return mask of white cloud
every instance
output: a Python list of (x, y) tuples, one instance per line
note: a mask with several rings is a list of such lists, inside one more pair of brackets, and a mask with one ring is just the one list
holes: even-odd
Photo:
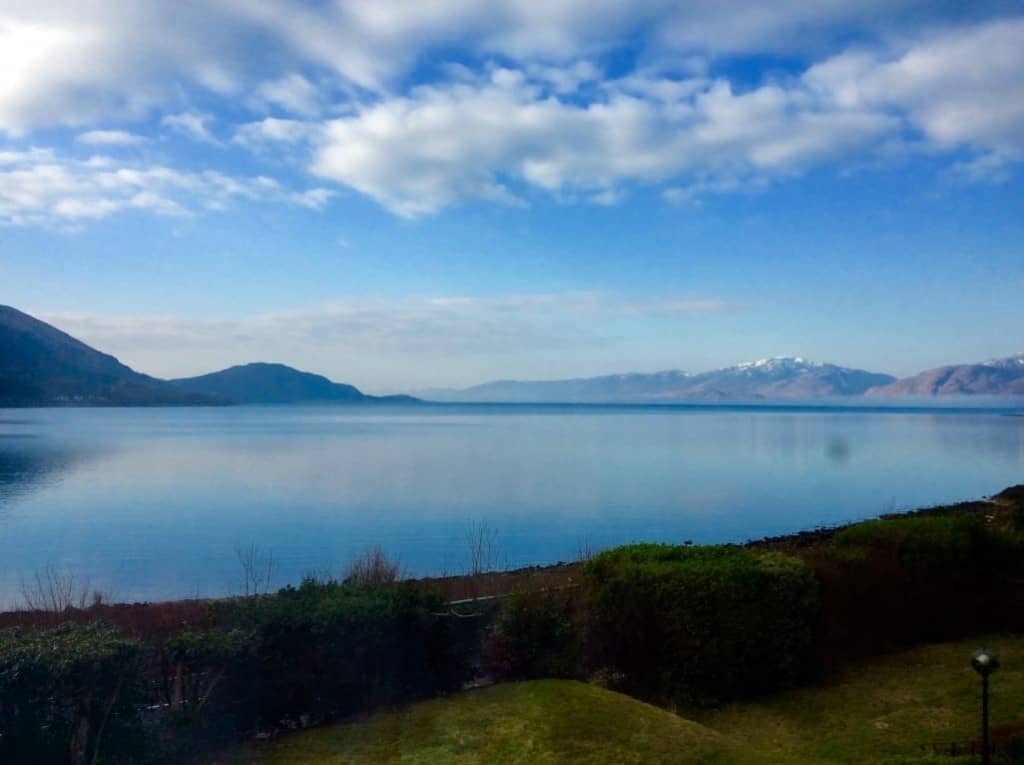
[(589, 191), (598, 203), (610, 202), (621, 184), (659, 182), (682, 175), (684, 183), (720, 183), (786, 175), (866, 145), (895, 127), (897, 122), (881, 113), (823, 105), (805, 88), (768, 85), (737, 95), (726, 80), (651, 80), (645, 90), (657, 89), (665, 95), (658, 101), (639, 96), (636, 76), (621, 85), (606, 82), (603, 98), (584, 102), (559, 99), (519, 70), (496, 69), (485, 80), (416, 88), (408, 96), (386, 99), (326, 124), (325, 140), (311, 165), (314, 173), (360, 190), (400, 215), (411, 217), (435, 212), (464, 197), (516, 202), (520, 185), (550, 192)]
[(597, 93), (566, 92), (597, 76), (588, 64), (565, 66), (563, 79), (553, 75), (554, 67), (498, 68), (474, 79), (464, 71), (450, 81), (416, 88), (407, 94), (379, 99), (326, 124), (325, 140), (314, 157), (311, 171), (365, 193), (401, 216), (412, 217), (434, 213), (457, 201), (472, 198), (517, 202), (531, 188), (561, 194), (580, 192), (599, 205), (615, 201), (629, 183), (672, 183), (666, 197), (678, 201), (710, 193), (763, 187), (767, 181), (797, 174), (817, 165), (884, 154), (902, 140), (936, 152), (973, 150), (976, 159), (956, 166), (969, 177), (1005, 178), (1007, 167), (1024, 155), (1024, 19), (1003, 19), (979, 25), (934, 33), (892, 50), (849, 50), (810, 67), (801, 75), (738, 92), (727, 79), (697, 75), (673, 77), (642, 70), (602, 83)]
[(211, 133), (206, 124), (214, 120), (212, 115), (194, 112), (182, 112), (182, 113), (164, 116), (161, 121), (162, 125), (170, 128), (192, 139), (213, 144), (220, 144), (219, 140)]
[(251, 149), (256, 150), (268, 144), (282, 143), (287, 144), (295, 144), (310, 140), (320, 131), (320, 125), (316, 123), (290, 119), (276, 118), (266, 118), (262, 120), (242, 124), (237, 128), (232, 141)]
[(118, 145), (127, 146), (138, 145), (145, 142), (145, 138), (136, 134), (121, 130), (92, 130), (81, 134), (76, 139), (77, 141), (88, 145)]
[(70, 225), (90, 219), (105, 218), (116, 213), (134, 209), (160, 215), (188, 215), (197, 209), (220, 210), (236, 199), (293, 204), (320, 210), (334, 193), (320, 188), (297, 192), (283, 188), (274, 180), (261, 176), (237, 178), (211, 170), (187, 173), (161, 165), (139, 166), (122, 164), (110, 158), (96, 157), (83, 161), (59, 157), (53, 151), (36, 149), (22, 152), (0, 152), (0, 225)]
[(804, 80), (841, 106), (899, 110), (935, 149), (948, 149), (966, 146), (982, 152), (996, 152), (1006, 156), (1024, 154), (1024, 18), (1001, 20), (931, 36), (892, 52), (850, 51), (833, 57), (809, 69)]
[(984, 183), (996, 185), (1009, 181), (1010, 175), (1009, 166), (1013, 163), (1014, 159), (998, 152), (991, 152), (976, 156), (971, 159), (954, 163), (952, 169), (953, 173), (969, 183)]
[[(922, 0), (781, 0), (771, 3), (749, 0), (707, 3), (654, 0), (626, 4), (618, 0), (437, 0), (415, 3), (404, 0), (338, 0), (328, 3), (298, 4), (289, 0), (207, 0), (201, 3), (160, 0), (140, 2), (37, 0), (7, 0), (0, 12), (0, 129), (15, 134), (45, 124), (84, 124), (116, 116), (140, 116), (156, 105), (186, 106), (184, 97), (193, 88), (221, 96), (247, 93), (302, 117), (314, 115), (321, 100), (311, 86), (310, 69), (367, 90), (386, 92), (431, 52), (458, 48), (471, 58), (495, 55), (519, 61), (537, 60), (540, 65), (579, 61), (628, 45), (638, 45), (641, 57), (777, 52), (819, 54), (838, 39), (914, 30), (923, 13), (939, 21), (958, 17), (957, 4), (937, 4)], [(970, 6), (975, 19), (1006, 9), (998, 0), (979, 0)]]
[(26, 150), (14, 150), (0, 151), (0, 167), (8, 165), (20, 165), (28, 163), (39, 163), (53, 160), (55, 156), (53, 149), (47, 148), (32, 147)]
[[(1004, 177), (1024, 153), (1024, 21), (995, 0), (974, 2), (969, 11), (924, 0), (799, 0), (681, 3), (665, 0), (625, 3), (614, 0), (438, 0), (428, 3), (387, 0), (296, 4), (287, 0), (129, 3), (7, 0), (0, 13), (0, 130), (14, 137), (48, 124), (98, 125), (78, 136), (82, 145), (128, 145), (140, 136), (102, 126), (149, 117), (195, 140), (224, 145), (210, 125), (236, 145), (308, 166), (315, 175), (354, 188), (407, 218), (431, 214), (466, 198), (522, 205), (536, 191), (608, 205), (627, 196), (632, 184), (664, 184), (667, 198), (694, 199), (700, 194), (752, 189), (824, 164), (868, 159), (900, 145), (956, 154), (951, 160), (965, 176)], [(774, 74), (743, 84), (715, 73), (731, 54), (779, 55), (809, 62), (805, 73)], [(229, 127), (217, 99), (247, 110), (249, 118)], [(611, 81), (606, 73), (621, 68), (620, 51), (637, 63)], [(300, 198), (311, 204), (323, 204), (323, 190)]]
[(579, 61), (566, 66), (534, 65), (527, 67), (531, 77), (538, 81), (547, 83), (555, 93), (562, 95), (574, 93), (586, 84), (599, 82), (602, 78), (602, 72), (594, 63), (587, 61)]
[(315, 210), (322, 210), (337, 193), (333, 190), (322, 188), (315, 188), (300, 192), (294, 192), (287, 195), (287, 200), (292, 203)]
[(0, 129), (16, 136), (36, 127), (57, 124), (86, 125), (118, 117), (140, 117), (155, 106), (181, 100), (185, 88), (199, 88), (222, 95), (237, 90), (241, 82), (253, 77), (246, 63), (246, 42), (255, 31), (239, 24), (227, 1), (196, 4), (158, 0), (146, 3), (94, 2), (69, 3), (58, 0), (7, 0), (0, 9), (0, 107)]
[(257, 88), (256, 101), (266, 106), (277, 107), (288, 113), (306, 117), (316, 116), (320, 111), (321, 92), (319, 88), (300, 74), (294, 72), (280, 78), (264, 82)]

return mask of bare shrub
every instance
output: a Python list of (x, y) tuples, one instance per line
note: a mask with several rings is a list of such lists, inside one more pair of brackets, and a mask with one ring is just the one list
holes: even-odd
[[(597, 543), (588, 535), (584, 534), (577, 538), (577, 546), (576, 555), (574, 560), (578, 563), (586, 563), (605, 551), (612, 549), (606, 544)], [(688, 541), (683, 543), (685, 546), (693, 543)]]
[(485, 573), (495, 571), (499, 566), (499, 550), (497, 542), (497, 531), (484, 520), (468, 522), (464, 535), (467, 559), (467, 574), (472, 577), (477, 577)]
[(356, 556), (345, 568), (342, 578), (345, 583), (365, 587), (381, 586), (392, 584), (405, 578), (405, 574), (399, 562), (389, 558), (380, 546), (373, 546)]
[(100, 590), (91, 588), (89, 579), (79, 579), (72, 573), (60, 571), (48, 564), (42, 571), (36, 571), (31, 582), (22, 582), (22, 598), (26, 610), (42, 613), (61, 614), (71, 609), (84, 609), (90, 606), (98, 606), (110, 601), (110, 595)]
[(577, 550), (575, 558), (575, 562), (582, 563), (586, 563), (593, 559), (603, 549), (596, 546), (588, 536), (582, 536), (577, 538)]
[(235, 545), (235, 553), (241, 568), (242, 594), (247, 597), (265, 594), (269, 593), (272, 579), (275, 569), (275, 564), (272, 551), (263, 549), (254, 542), (245, 547), (239, 544)]
[(314, 582), (320, 584), (327, 584), (337, 582), (336, 572), (329, 566), (326, 563), (304, 570), (301, 576), (302, 581)]

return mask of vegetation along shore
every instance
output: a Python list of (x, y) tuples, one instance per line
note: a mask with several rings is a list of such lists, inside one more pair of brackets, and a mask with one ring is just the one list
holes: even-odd
[[(976, 636), (1024, 632), (1024, 485), (983, 500), (932, 508), (739, 545), (635, 544), (590, 554), (570, 564), (502, 572), (478, 567), (462, 577), (402, 580), (397, 567), (378, 551), (355, 562), (344, 575), (313, 577), (280, 590), (221, 600), (69, 607), (56, 600), (0, 615), (0, 761), (6, 763), (165, 763), (202, 761), (369, 762), (380, 736), (401, 738), (404, 725), (437, 731), (408, 745), (440, 747), (431, 756), (410, 750), (409, 756), (424, 762), (525, 761), (520, 742), (491, 757), (505, 734), (546, 716), (545, 708), (580, 708), (579, 732), (593, 728), (609, 739), (601, 759), (588, 759), (580, 749), (578, 761), (603, 762), (662, 728), (646, 762), (855, 762), (927, 755), (927, 744), (969, 738), (970, 724), (957, 711), (964, 692), (944, 685), (944, 669)], [(868, 686), (849, 688), (850, 672), (880, 672), (894, 652), (950, 641), (958, 648), (911, 649), (920, 693), (949, 693), (961, 699), (924, 725), (912, 692), (896, 693), (887, 705), (893, 735), (864, 738), (866, 749), (844, 747), (847, 759), (827, 759), (823, 749), (795, 742), (794, 721), (786, 716), (795, 694), (821, 694), (822, 715), (867, 715), (878, 701)], [(481, 714), (505, 731), (447, 760), (447, 740)], [(572, 761), (573, 737), (542, 728), (537, 746), (551, 749), (540, 761)], [(397, 708), (358, 727), (324, 728), (312, 738), (287, 733)], [(462, 692), (481, 685), (542, 679), (563, 681), (505, 686), (479, 693), (471, 707), (459, 707)], [(753, 759), (746, 752), (766, 747), (769, 729), (793, 746)], [(997, 720), (1007, 732), (1000, 746), (1010, 751), (1017, 722), (1004, 707)], [(1018, 670), (1005, 674), (1005, 698), (1024, 694)], [(689, 742), (690, 760), (664, 749), (667, 741)], [(1016, 652), (1021, 638), (998, 638)], [(757, 730), (749, 729), (746, 716), (761, 716)], [(623, 720), (619, 727), (601, 724), (602, 716)], [(405, 706), (440, 695), (428, 706)], [(252, 746), (283, 737), (283, 744)]]

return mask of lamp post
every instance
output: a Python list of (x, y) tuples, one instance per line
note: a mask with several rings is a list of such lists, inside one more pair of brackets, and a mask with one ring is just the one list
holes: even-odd
[(998, 669), (999, 665), (998, 659), (993, 652), (985, 648), (980, 648), (973, 653), (971, 660), (972, 667), (981, 675), (982, 681), (982, 761), (983, 765), (990, 765), (989, 714), (989, 676)]

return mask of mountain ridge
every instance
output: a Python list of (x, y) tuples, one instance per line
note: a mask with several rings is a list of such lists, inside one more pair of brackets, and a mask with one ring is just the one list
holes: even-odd
[(129, 406), (218, 405), (241, 403), (299, 403), (304, 402), (367, 403), (412, 403), (420, 401), (410, 396), (375, 396), (364, 394), (352, 385), (334, 382), (323, 376), (297, 370), (282, 364), (260, 362), (233, 367), (197, 377), (163, 380), (133, 370), (111, 355), (93, 348), (60, 329), (9, 306), (0, 305), (0, 407), (51, 406)]
[(459, 390), (443, 389), (425, 392), (425, 397), (440, 401), (543, 403), (669, 403), (682, 400), (791, 398), (858, 395), (873, 386), (886, 384), (896, 380), (894, 376), (806, 360), (801, 357), (777, 357), (739, 364), (698, 374), (672, 370), (653, 373), (631, 373), (548, 381), (495, 381)]
[(60, 330), (12, 307), (0, 305), (0, 406), (93, 406), (116, 405), (184, 405), (217, 403), (206, 397), (184, 392), (159, 379), (137, 372), (110, 355), (97, 350)]
[(412, 403), (419, 400), (409, 396), (376, 396), (365, 394), (350, 384), (333, 382), (325, 376), (299, 370), (283, 364), (268, 362), (252, 362), (193, 377), (173, 379), (168, 382), (184, 391), (212, 396), (237, 404), (284, 404), (321, 402), (342, 403)]
[(951, 365), (934, 368), (868, 390), (865, 395), (874, 396), (934, 396), (957, 395), (1024, 395), (1024, 352), (1012, 356), (988, 360), (982, 363)]
[[(887, 397), (990, 396), (1024, 395), (1024, 353), (978, 363), (942, 366), (899, 379), (886, 374), (808, 360), (800, 356), (766, 358), (695, 374), (677, 369), (648, 373), (635, 372), (557, 380), (497, 380), (462, 389), (435, 389), (424, 392), (428, 399), (439, 402), (492, 403), (666, 403), (697, 400), (752, 400), (870, 396)], [(274, 362), (252, 362), (193, 377), (163, 380), (135, 371), (112, 356), (91, 347), (59, 329), (14, 308), (0, 305), (0, 406), (198, 405), (238, 403), (279, 404), (324, 402), (345, 403), (419, 403), (422, 399), (404, 395), (378, 396), (365, 394), (354, 386)]]

